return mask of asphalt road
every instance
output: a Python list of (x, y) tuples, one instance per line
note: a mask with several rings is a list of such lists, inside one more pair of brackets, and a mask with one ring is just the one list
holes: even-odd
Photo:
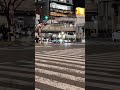
[[(85, 49), (81, 47), (81, 48), (77, 46), (71, 46), (68, 48), (69, 47), (57, 46), (45, 46), (41, 48), (43, 49), (44, 48), (43, 52), (39, 51), (42, 49), (39, 47), (37, 47), (37, 50), (35, 54), (35, 86), (36, 90), (85, 90)], [(49, 52), (48, 50), (49, 48)]]
[[(119, 68), (120, 58), (119, 54), (120, 52), (120, 47), (119, 43), (114, 44), (110, 42), (105, 43), (101, 41), (99, 42), (89, 43), (85, 45), (80, 45), (82, 44), (77, 43), (70, 45), (51, 45), (41, 46), (39, 45), (34, 48), (36, 49), (29, 49), (23, 50), (25, 49), (19, 50), (5, 50), (1, 49), (0, 52), (0, 90), (29, 90), (33, 90), (35, 89), (34, 82), (36, 79), (36, 90), (65, 90), (65, 89), (72, 90), (73, 88), (77, 88), (73, 90), (84, 90), (85, 81), (84, 80), (85, 74), (84, 76), (84, 71), (86, 70), (86, 74), (87, 78), (86, 79), (87, 89), (94, 90), (110, 90), (116, 89), (114, 90), (119, 90), (120, 88), (119, 86), (120, 82), (118, 81), (120, 77), (119, 72), (120, 66)], [(84, 66), (87, 68), (85, 69), (84, 70)], [(60, 86), (66, 86), (64, 87), (60, 88), (62, 87)], [(35, 75), (36, 73), (36, 77), (34, 77)], [(111, 87), (113, 86), (114, 88)]]
[[(35, 83), (34, 84), (35, 79), (34, 77), (35, 75), (35, 59), (34, 55), (35, 53), (34, 49), (26, 50), (22, 49), (24, 50), (9, 50), (5, 49), (7, 50), (0, 50), (0, 90), (34, 90), (35, 86), (34, 87)], [(26, 63), (29, 61), (31, 63)]]
[(72, 44), (68, 44), (70, 43), (66, 44), (54, 44), (50, 45), (52, 44), (48, 45), (36, 45), (35, 51), (37, 52), (41, 52), (42, 53), (46, 51), (50, 51), (59, 50), (71, 49), (78, 48), (78, 49), (81, 48), (85, 48), (85, 44), (76, 43)]
[[(43, 47), (39, 48), (41, 47), (37, 47), (34, 49), (35, 48), (30, 49), (32, 48), (26, 47), (29, 49), (18, 48), (20, 47), (16, 48), (12, 47), (13, 48), (0, 48), (0, 90), (34, 90), (35, 88), (35, 62), (36, 64), (35, 59), (35, 50), (37, 50), (37, 51), (42, 53), (43, 52), (44, 54), (44, 51), (52, 51), (56, 49), (56, 50), (60, 50), (73, 48), (79, 48), (79, 45), (75, 45), (67, 47), (68, 46), (61, 46), (57, 45), (59, 46), (47, 46)], [(73, 66), (68, 66), (68, 68), (72, 67)], [(67, 63), (64, 63), (64, 67), (65, 65)], [(43, 85), (42, 83), (43, 87), (44, 88), (44, 84)], [(42, 90), (46, 90), (46, 89), (42, 89)], [(84, 86), (85, 85), (81, 86), (84, 87)], [(81, 47), (83, 47), (82, 45)]]

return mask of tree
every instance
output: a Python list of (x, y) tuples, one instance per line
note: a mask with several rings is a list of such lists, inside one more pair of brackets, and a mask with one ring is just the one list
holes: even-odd
[(8, 25), (9, 30), (10, 28), (10, 27), (14, 25), (14, 19), (13, 21), (14, 17), (14, 13), (17, 8), (21, 5), (24, 0), (0, 0), (0, 5), (2, 13), (4, 13), (4, 14), (6, 17)]

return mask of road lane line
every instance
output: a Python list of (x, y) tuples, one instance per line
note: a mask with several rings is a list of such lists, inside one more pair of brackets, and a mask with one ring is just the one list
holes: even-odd
[[(84, 63), (85, 62), (80, 62), (80, 60), (78, 61), (73, 61), (77, 59), (72, 60), (60, 59), (55, 58), (45, 57), (35, 56), (36, 59), (40, 59), (41, 61), (41, 59), (52, 60), (61, 61), (70, 62), (78, 64)], [(82, 61), (84, 60), (82, 59), (81, 59)]]
[(120, 86), (116, 85), (105, 84), (103, 83), (99, 83), (95, 82), (97, 83), (92, 82), (88, 82), (87, 80), (87, 86), (94, 87), (103, 88), (103, 90), (106, 89), (115, 90), (119, 90), (120, 88)]
[(22, 90), (20, 89), (12, 88), (8, 87), (4, 87), (0, 86), (0, 90)]
[(30, 72), (34, 72), (34, 69), (30, 69), (18, 67), (12, 66), (4, 66), (0, 65), (0, 69), (5, 69), (12, 70), (23, 71)]
[(36, 59), (34, 60), (39, 62), (43, 62), (47, 63), (45, 62), (49, 63), (62, 65), (74, 67), (81, 68), (85, 69), (83, 68), (86, 68), (81, 66), (85, 66), (85, 61), (83, 65), (79, 65), (67, 63), (59, 62), (55, 61), (43, 60)]
[(51, 68), (59, 70), (63, 70), (63, 71), (75, 73), (80, 74), (85, 74), (85, 71), (78, 70), (74, 69), (67, 68), (65, 67), (55, 66), (46, 64), (36, 63), (35, 64), (35, 65), (40, 67), (40, 66), (44, 67)]
[[(84, 59), (81, 59), (79, 55), (79, 59), (78, 56), (74, 57), (70, 57), (66, 55), (66, 57), (57, 56), (49, 55), (44, 55), (36, 54), (36, 56), (45, 57), (54, 58), (63, 59), (76, 60), (80, 61), (84, 61)], [(82, 55), (81, 54), (81, 56), (82, 56)]]
[(26, 81), (14, 79), (6, 78), (0, 77), (0, 81), (3, 82), (5, 82), (15, 84), (26, 86), (30, 86), (34, 84), (35, 83), (33, 83)]
[(27, 74), (25, 73), (21, 73), (9, 71), (0, 71), (0, 74), (9, 75), (14, 76), (25, 77), (30, 78), (34, 78), (34, 75)]
[(52, 86), (60, 89), (67, 90), (86, 90), (84, 88), (75, 86), (73, 85), (68, 84), (64, 83), (58, 81), (52, 80), (45, 78), (37, 76), (35, 76), (35, 80), (36, 82), (40, 82), (44, 84)]
[(73, 76), (73, 75), (66, 74), (53, 71), (41, 69), (39, 68), (35, 68), (35, 71), (39, 73), (43, 73), (49, 75), (53, 75), (58, 77), (67, 79), (75, 81), (84, 82), (85, 82), (85, 78)]

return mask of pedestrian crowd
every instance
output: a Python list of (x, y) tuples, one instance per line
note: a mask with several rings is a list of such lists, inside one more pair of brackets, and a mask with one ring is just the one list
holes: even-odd
[(9, 29), (4, 26), (6, 25), (1, 25), (0, 28), (0, 40), (4, 40), (4, 41), (8, 40), (8, 33), (11, 31)]
[(9, 29), (6, 27), (4, 26), (6, 25), (1, 25), (0, 28), (0, 40), (7, 41), (11, 41), (12, 38), (10, 37), (15, 37), (13, 38), (18, 39), (22, 37), (34, 36), (34, 27), (27, 26), (18, 28), (19, 27), (14, 26), (13, 28), (14, 30), (13, 31)]

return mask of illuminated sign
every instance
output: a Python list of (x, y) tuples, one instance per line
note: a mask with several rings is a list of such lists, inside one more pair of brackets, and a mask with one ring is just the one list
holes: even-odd
[(53, 8), (65, 10), (71, 10), (71, 7), (69, 6), (62, 5), (55, 3), (50, 3), (50, 7)]
[(58, 0), (61, 2), (65, 2), (66, 3), (68, 1), (64, 0)]
[(53, 1), (57, 1), (66, 3), (68, 1), (66, 0), (50, 0)]
[(73, 0), (49, 0), (52, 1), (59, 2), (72, 4), (73, 2)]
[(68, 16), (66, 15), (61, 13), (51, 12), (50, 11), (50, 15), (53, 16)]
[(85, 16), (85, 8), (83, 8), (77, 7), (76, 10), (76, 16)]

